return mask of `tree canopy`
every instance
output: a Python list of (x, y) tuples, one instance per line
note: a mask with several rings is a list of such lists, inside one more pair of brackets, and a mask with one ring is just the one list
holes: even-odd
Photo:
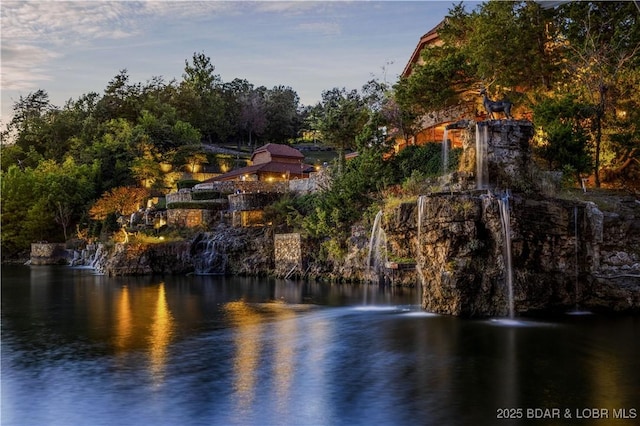
[(379, 164), (388, 152), (391, 138), (408, 138), (418, 133), (423, 115), (462, 102), (481, 104), (477, 89), (486, 88), (493, 99), (506, 94), (522, 112), (533, 112), (537, 133), (535, 151), (550, 169), (569, 169), (581, 176), (594, 174), (596, 183), (637, 187), (640, 180), (640, 36), (639, 13), (634, 2), (568, 2), (552, 7), (533, 1), (489, 1), (468, 12), (462, 5), (453, 6), (437, 31), (442, 43), (423, 50), (421, 61), (391, 87), (372, 79), (360, 90), (341, 88), (326, 89), (317, 105), (302, 106), (296, 90), (282, 83), (269, 89), (239, 78), (226, 82), (216, 72), (213, 60), (201, 51), (186, 60), (180, 81), (153, 76), (145, 82), (132, 82), (127, 69), (120, 70), (101, 91), (87, 93), (60, 106), (53, 105), (46, 90), (41, 89), (20, 97), (14, 105), (13, 117), (1, 134), (2, 248), (4, 255), (27, 249), (30, 241), (67, 239), (74, 224), (86, 223), (93, 205), (96, 219), (126, 212), (122, 209), (97, 215), (116, 188), (144, 188), (165, 193), (175, 179), (160, 169), (161, 164), (184, 170), (208, 163), (228, 167), (233, 159), (211, 159), (207, 149), (211, 143), (253, 149), (260, 143), (289, 143), (308, 131), (340, 152), (341, 161), (346, 150), (359, 150), (359, 160), (338, 167), (334, 194), (307, 198), (313, 217), (306, 222), (309, 229), (325, 223), (326, 229), (312, 231), (319, 236), (330, 228), (347, 232), (342, 221), (353, 217), (375, 198), (371, 192), (410, 176), (408, 169), (421, 169), (434, 161), (435, 150), (413, 151), (392, 158), (395, 171)]
[[(633, 2), (568, 2), (551, 8), (540, 2), (528, 1), (503, 2), (492, 1), (480, 4), (474, 11), (466, 11), (462, 5), (454, 6), (437, 31), (442, 43), (423, 50), (421, 64), (415, 66), (409, 76), (401, 78), (394, 87), (395, 99), (399, 109), (395, 117), (406, 117), (405, 122), (411, 124), (421, 115), (463, 102), (474, 102), (479, 110), (478, 88), (487, 88), (494, 98), (507, 95), (523, 111), (541, 111), (553, 103), (566, 105), (568, 99), (576, 104), (567, 110), (579, 109), (590, 114), (582, 117), (570, 126), (565, 121), (563, 135), (542, 141), (546, 146), (539, 153), (575, 152), (576, 158), (561, 160), (555, 157), (550, 164), (554, 167), (566, 162), (579, 164), (582, 173), (593, 174), (597, 187), (601, 183), (600, 172), (607, 169), (606, 178), (630, 183), (636, 175), (640, 156), (637, 120), (629, 121), (630, 116), (636, 117), (640, 106), (629, 82), (638, 80), (640, 60), (640, 14)], [(585, 148), (578, 151), (566, 147), (578, 140), (584, 140)], [(539, 126), (552, 125), (549, 121), (536, 120)], [(585, 152), (589, 158), (581, 158)]]

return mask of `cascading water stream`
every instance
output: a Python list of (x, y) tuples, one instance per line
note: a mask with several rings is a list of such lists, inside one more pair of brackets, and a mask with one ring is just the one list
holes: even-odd
[(222, 237), (215, 234), (210, 234), (205, 236), (196, 244), (195, 253), (193, 257), (194, 270), (194, 274), (199, 275), (220, 275), (225, 273), (227, 267), (228, 259), (226, 252), (226, 247)]
[[(371, 233), (366, 267), (372, 279), (379, 279), (380, 275), (381, 264), (384, 264), (387, 260), (386, 245), (387, 241), (385, 232), (381, 225), (383, 215), (383, 211), (381, 209), (376, 215), (372, 228)], [(365, 287), (364, 296), (364, 304), (367, 305), (367, 290)]]
[(376, 245), (379, 245), (379, 235), (381, 226), (380, 225), (383, 213), (381, 209), (376, 215), (374, 221), (371, 232), (368, 255), (367, 260), (367, 268), (370, 269), (376, 265), (371, 263), (376, 260), (372, 258), (379, 249)]
[(418, 296), (418, 307), (422, 308), (423, 293), (425, 286), (425, 279), (424, 274), (422, 270), (422, 264), (424, 260), (422, 253), (421, 244), (422, 223), (424, 212), (427, 197), (423, 195), (418, 197), (417, 204), (418, 213), (417, 214), (417, 247), (416, 251), (417, 255), (417, 264), (416, 269), (418, 273), (419, 277), (419, 282), (417, 290)]
[(448, 134), (448, 130), (445, 128), (443, 135), (442, 146), (442, 155), (443, 175), (447, 174), (449, 165), (449, 149)]
[(488, 187), (488, 174), (487, 151), (487, 146), (489, 137), (488, 126), (484, 123), (476, 123), (475, 133), (476, 141), (476, 189), (484, 189)]
[(575, 308), (577, 312), (579, 309), (579, 267), (578, 263), (579, 251), (578, 221), (578, 207), (574, 205), (574, 225), (575, 259)]
[(508, 304), (509, 318), (514, 318), (514, 306), (513, 283), (512, 254), (511, 256), (511, 239), (510, 218), (509, 193), (507, 190), (504, 195), (498, 199), (499, 212), (504, 236), (504, 253), (505, 275), (505, 280), (508, 293)]
[(578, 220), (579, 214), (578, 206), (574, 206), (573, 212), (574, 226), (574, 278), (575, 280), (574, 287), (574, 310), (568, 312), (569, 315), (590, 315), (592, 312), (580, 309), (580, 293), (579, 270), (579, 253), (580, 245), (579, 224)]

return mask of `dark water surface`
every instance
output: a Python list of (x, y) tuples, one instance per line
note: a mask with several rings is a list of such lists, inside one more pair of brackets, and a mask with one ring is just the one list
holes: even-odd
[(414, 290), (217, 277), (111, 278), (93, 275), (90, 270), (55, 267), (2, 267), (1, 425), (484, 425), (521, 424), (552, 425), (577, 424), (627, 425), (640, 424), (640, 318), (578, 315), (532, 320), (520, 318), (515, 323), (436, 316), (418, 311)]

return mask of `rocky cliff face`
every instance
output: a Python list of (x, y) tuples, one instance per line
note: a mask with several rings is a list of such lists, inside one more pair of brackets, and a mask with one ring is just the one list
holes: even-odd
[(185, 274), (193, 270), (189, 253), (189, 242), (178, 242), (177, 243), (155, 244), (116, 244), (111, 252), (96, 265), (96, 269), (109, 276), (161, 274)]
[[(384, 214), (383, 224), (389, 251), (401, 257), (412, 257), (417, 260), (416, 274), (423, 287), (423, 306), (427, 311), (464, 316), (504, 316), (510, 313), (510, 306), (517, 313), (562, 310), (573, 308), (616, 311), (640, 311), (640, 203), (634, 197), (610, 198), (604, 211), (591, 202), (570, 201), (537, 195), (546, 192), (548, 181), (532, 182), (532, 176), (543, 177), (531, 163), (528, 143), (534, 130), (529, 122), (495, 120), (466, 126), (469, 133), (463, 137), (463, 153), (460, 169), (449, 175), (456, 184), (446, 185), (448, 192), (421, 196), (416, 203), (405, 203)], [(501, 210), (499, 199), (508, 187), (529, 191), (527, 195), (515, 193), (508, 198), (508, 210)], [(462, 176), (475, 168), (476, 190)], [(504, 215), (508, 218), (509, 234), (505, 234)]]
[(269, 229), (261, 228), (240, 229), (222, 225), (209, 232), (199, 234), (191, 240), (155, 244), (119, 243), (109, 247), (102, 244), (88, 248), (81, 253), (76, 253), (71, 266), (91, 266), (99, 273), (112, 276), (164, 274), (186, 274), (190, 273), (244, 275), (261, 275), (273, 270), (273, 236)]
[[(616, 206), (620, 213), (603, 213), (594, 204), (542, 198), (534, 199), (515, 194), (510, 197), (511, 254), (513, 281), (513, 302), (516, 313), (543, 311), (563, 311), (577, 307), (584, 309), (618, 311), (640, 310), (640, 204), (625, 199)], [(461, 194), (434, 194), (422, 197), (418, 203), (405, 203), (385, 215), (384, 223), (389, 249), (401, 255), (414, 257), (417, 261), (417, 279), (424, 281), (423, 306), (426, 310), (439, 313), (466, 316), (506, 316), (509, 311), (505, 249), (506, 240), (496, 197), (488, 193), (465, 193)]]
[[(401, 269), (390, 261), (374, 270), (367, 265), (371, 230), (363, 226), (355, 226), (347, 243), (348, 251), (344, 258), (319, 260), (320, 241), (302, 241), (301, 260), (307, 278), (348, 281), (373, 281), (379, 279), (398, 285), (419, 285), (422, 289), (422, 307), (431, 312), (463, 316), (507, 316), (513, 308), (514, 314), (561, 311), (577, 308), (621, 312), (640, 312), (640, 202), (634, 198), (617, 197), (607, 201), (602, 209), (592, 202), (571, 201), (531, 194), (535, 185), (530, 178), (536, 174), (530, 162), (528, 143), (533, 127), (527, 122), (494, 121), (482, 124), (484, 142), (472, 137), (475, 126), (465, 138), (461, 169), (439, 180), (447, 192), (423, 195), (415, 202), (401, 204), (382, 213), (379, 221), (386, 260), (403, 259), (416, 268)], [(97, 270), (110, 275), (193, 272), (250, 275), (270, 274), (274, 272), (274, 235), (270, 228), (236, 228), (222, 225), (187, 242), (144, 246), (134, 244), (116, 245), (110, 252), (103, 246), (90, 256), (91, 263)], [(486, 181), (480, 185), (470, 169), (481, 163), (486, 167)], [(505, 187), (515, 188), (515, 193), (503, 198)], [(480, 163), (475, 156), (482, 151), (487, 157)]]

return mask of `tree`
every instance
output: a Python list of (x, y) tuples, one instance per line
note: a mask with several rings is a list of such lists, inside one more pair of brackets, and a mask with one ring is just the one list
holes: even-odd
[(105, 220), (111, 214), (115, 214), (126, 217), (139, 210), (143, 204), (144, 200), (149, 196), (148, 189), (137, 187), (116, 187), (103, 194), (101, 198), (97, 200), (89, 210), (90, 217), (95, 220)]
[(610, 99), (610, 94), (615, 91), (615, 87), (622, 83), (621, 78), (627, 70), (636, 70), (640, 64), (640, 28), (636, 6), (633, 2), (572, 2), (559, 8), (557, 20), (565, 51), (565, 73), (568, 80), (577, 83), (566, 88), (570, 91), (581, 89), (581, 95), (594, 106), (594, 127), (595, 179), (596, 186), (600, 187), (600, 175), (603, 129), (607, 124), (607, 112), (615, 108), (614, 99)]
[(127, 69), (122, 69), (107, 85), (104, 91), (104, 95), (98, 102), (96, 106), (96, 113), (101, 121), (105, 122), (114, 119), (123, 119), (132, 122), (136, 121), (142, 108), (142, 87), (140, 83), (131, 84)]
[(48, 93), (42, 89), (35, 92), (31, 92), (26, 96), (20, 96), (18, 101), (13, 104), (13, 117), (9, 125), (9, 129), (16, 135), (14, 143), (24, 151), (28, 151), (32, 148), (41, 155), (45, 155), (49, 148), (47, 134), (48, 114), (57, 108), (50, 103)]
[(65, 242), (68, 238), (68, 230), (73, 221), (79, 219), (85, 206), (94, 195), (94, 178), (97, 168), (86, 165), (78, 165), (70, 156), (62, 164), (49, 160), (40, 163), (36, 171), (38, 178), (38, 186), (35, 191), (46, 201), (46, 205), (49, 211), (53, 212), (54, 221), (61, 226)]
[(280, 85), (274, 87), (265, 93), (264, 102), (266, 121), (266, 127), (264, 131), (264, 137), (268, 142), (279, 143), (283, 143), (296, 137), (300, 126), (300, 122), (298, 118), (299, 98), (297, 94), (292, 88)]
[(452, 46), (445, 45), (424, 49), (422, 56), (424, 63), (415, 69), (408, 78), (402, 78), (395, 87), (396, 100), (402, 109), (416, 115), (421, 115), (459, 102), (463, 94), (476, 84), (477, 80), (469, 64), (464, 52)]
[(224, 125), (224, 104), (221, 94), (221, 77), (215, 73), (215, 67), (204, 53), (193, 53), (192, 62), (185, 60), (185, 67), (182, 81), (179, 88), (180, 104), (187, 113), (185, 120), (199, 130), (203, 138), (210, 144), (215, 140), (223, 140), (230, 134), (230, 129)]
[(344, 162), (345, 150), (356, 146), (356, 138), (362, 130), (368, 119), (368, 113), (365, 103), (357, 90), (348, 91), (344, 88), (336, 88), (322, 92), (322, 100), (317, 106), (315, 128), (321, 133), (321, 137), (324, 142), (336, 148), (339, 156), (339, 169), (341, 169)]
[(550, 169), (570, 169), (576, 173), (576, 180), (580, 183), (580, 173), (589, 172), (592, 168), (592, 160), (587, 150), (588, 137), (585, 131), (585, 126), (584, 122), (589, 120), (592, 114), (592, 106), (579, 103), (575, 96), (564, 96), (559, 98), (545, 98), (538, 101), (534, 109), (534, 123), (538, 132), (536, 153), (547, 162)]
[(485, 2), (472, 12), (467, 12), (461, 4), (451, 9), (437, 32), (443, 43), (422, 50), (422, 64), (415, 66), (409, 77), (402, 78), (395, 87), (397, 101), (402, 110), (420, 115), (465, 101), (477, 99), (478, 89), (481, 85), (485, 87), (495, 86), (502, 92), (518, 96), (514, 91), (527, 91), (548, 90), (553, 82), (553, 75), (560, 62), (560, 50), (553, 42), (549, 24), (552, 11), (542, 9), (536, 2)]
[[(0, 174), (0, 185), (2, 196), (2, 207), (1, 214), (2, 230), (0, 234), (3, 257), (10, 258), (28, 252), (31, 242), (37, 241), (32, 233), (27, 231), (30, 227), (27, 222), (27, 214), (34, 202), (34, 196), (36, 185), (36, 179), (32, 168), (22, 170), (16, 165), (12, 165)], [(47, 216), (41, 218), (46, 221)]]
[(610, 95), (613, 110), (608, 121), (607, 137), (604, 147), (603, 166), (601, 177), (603, 183), (622, 185), (640, 191), (640, 93), (637, 89), (640, 85), (640, 69), (636, 68), (621, 72), (618, 84), (612, 88)]
[(153, 153), (150, 146), (147, 146), (145, 150), (144, 154), (138, 156), (132, 161), (131, 170), (133, 175), (143, 187), (147, 188), (164, 189), (163, 180), (163, 174), (160, 163), (160, 158)]
[(68, 236), (68, 230), (74, 222), (79, 220), (88, 202), (94, 196), (93, 185), (96, 169), (86, 165), (77, 165), (73, 159), (69, 158), (61, 164), (51, 160), (42, 161), (35, 168), (12, 165), (1, 176), (2, 206), (2, 248), (4, 253), (10, 256), (27, 251), (31, 242), (42, 240), (55, 241), (65, 241)]
[[(541, 7), (537, 2), (527, 1), (511, 1), (507, 2), (485, 2), (474, 12), (468, 15), (469, 22), (463, 23), (465, 37), (463, 47), (464, 53), (468, 58), (476, 78), (488, 86), (493, 85), (510, 90), (549, 90), (552, 86), (552, 77), (560, 61), (559, 48), (553, 41), (550, 26), (552, 11)], [(462, 31), (448, 28), (449, 25), (456, 25), (456, 20), (446, 23), (442, 32), (449, 45), (454, 39), (457, 45), (461, 40), (453, 35)], [(452, 13), (460, 13), (459, 10)]]
[(252, 88), (241, 94), (239, 99), (240, 105), (239, 127), (248, 135), (248, 144), (250, 147), (254, 145), (254, 140), (253, 136), (260, 137), (264, 132), (267, 126), (266, 105), (264, 97), (264, 90), (256, 90)]

